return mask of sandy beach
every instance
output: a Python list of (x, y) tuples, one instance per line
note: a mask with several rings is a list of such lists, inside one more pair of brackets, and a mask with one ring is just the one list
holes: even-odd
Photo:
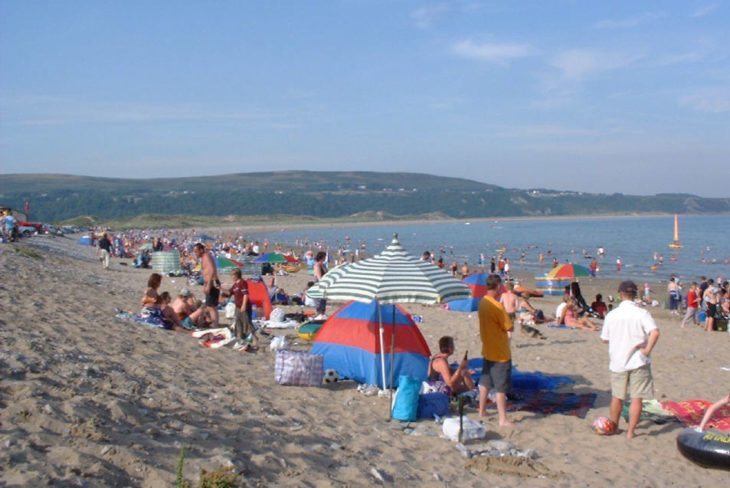
[[(424, 420), (410, 424), (387, 421), (388, 399), (362, 395), (352, 382), (343, 382), (316, 388), (284, 387), (274, 383), (274, 354), (263, 344), (257, 353), (204, 349), (189, 335), (149, 328), (116, 320), (113, 308), (136, 311), (150, 271), (133, 269), (130, 260), (113, 259), (111, 269), (103, 271), (92, 250), (68, 238), (35, 237), (0, 249), (0, 486), (133, 486), (154, 487), (174, 485), (181, 447), (185, 449), (184, 476), (196, 485), (201, 471), (233, 465), (242, 486), (366, 486), (379, 484), (409, 486), (724, 486), (728, 472), (704, 469), (682, 458), (674, 443), (682, 424), (641, 422), (637, 438), (629, 442), (622, 435), (598, 436), (589, 427), (595, 418), (607, 414), (610, 395), (607, 349), (595, 332), (541, 328), (547, 339), (538, 340), (516, 333), (512, 344), (513, 362), (520, 370), (570, 376), (576, 382), (564, 391), (599, 395), (585, 419), (567, 415), (512, 412), (517, 429), (498, 430), (495, 411), (485, 421), (489, 439), (505, 439), (518, 449), (535, 449), (536, 461), (511, 467), (467, 460), (441, 433), (441, 424)], [(650, 309), (662, 333), (652, 358), (657, 400), (715, 399), (728, 392), (728, 333), (706, 333), (695, 326), (680, 330), (678, 319), (659, 307)], [(481, 349), (476, 314), (452, 313), (435, 306), (408, 306), (407, 311), (424, 316), (420, 327), (433, 353), (442, 334), (455, 336), (458, 358), (467, 348), (472, 357)], [(595, 294), (616, 295), (616, 281), (582, 279), (583, 295), (590, 300)], [(303, 272), (277, 278), (279, 286), (292, 293), (302, 290), (310, 277)], [(187, 284), (185, 278), (164, 278), (161, 289), (175, 293)], [(533, 304), (552, 316), (559, 298), (533, 299)], [(479, 420), (475, 409), (467, 410), (469, 418)], [(192, 290), (200, 298), (200, 286)]]

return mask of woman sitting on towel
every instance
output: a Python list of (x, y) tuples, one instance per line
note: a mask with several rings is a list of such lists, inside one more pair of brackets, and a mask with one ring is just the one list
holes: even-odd
[(560, 317), (560, 324), (565, 325), (570, 328), (584, 329), (594, 331), (598, 331), (600, 328), (586, 317), (578, 317), (579, 312), (577, 304), (574, 298), (570, 297), (566, 297), (566, 305), (562, 310)]
[(449, 364), (448, 358), (453, 354), (455, 350), (454, 339), (449, 336), (444, 336), (439, 339), (439, 348), (440, 352), (432, 357), (429, 363), (428, 372), (428, 377), (429, 383), (439, 391), (451, 395), (457, 395), (464, 392), (473, 390), (475, 386), (474, 382), (471, 376), (474, 372), (467, 368), (468, 364), (466, 354), (457, 369), (452, 368)]
[(159, 295), (158, 290), (161, 285), (162, 280), (162, 276), (158, 273), (152, 273), (148, 280), (148, 286), (143, 296), (141, 301), (143, 309), (148, 308), (159, 308)]

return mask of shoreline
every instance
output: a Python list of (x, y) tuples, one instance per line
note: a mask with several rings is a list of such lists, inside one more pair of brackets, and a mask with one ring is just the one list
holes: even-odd
[[(324, 219), (311, 222), (296, 222), (296, 216), (286, 216), (281, 223), (270, 223), (259, 221), (248, 223), (244, 221), (216, 222), (209, 225), (191, 225), (186, 227), (172, 226), (153, 227), (118, 225), (118, 229), (131, 229), (148, 228), (152, 230), (221, 229), (229, 229), (246, 228), (257, 232), (261, 231), (276, 230), (284, 227), (288, 230), (304, 228), (328, 228), (340, 226), (355, 227), (362, 227), (399, 224), (409, 225), (461, 223), (478, 223), (506, 221), (570, 221), (591, 220), (636, 219), (669, 216), (675, 213), (652, 212), (650, 213), (619, 213), (597, 214), (558, 215), (538, 216), (523, 216), (460, 218), (440, 218), (436, 219), (422, 218), (412, 218), (385, 220), (347, 221), (342, 218), (328, 220)], [(690, 218), (698, 216), (726, 216), (730, 213), (713, 213), (680, 214), (681, 216)], [(99, 221), (95, 226), (109, 226), (116, 228), (110, 224), (122, 224), (115, 221)], [(192, 216), (186, 217), (174, 215), (173, 218), (205, 219), (205, 216)], [(275, 219), (277, 216), (254, 216), (258, 219), (267, 220)], [(233, 219), (235, 216), (220, 216), (215, 219)], [(303, 219), (312, 219), (312, 216), (297, 216)]]

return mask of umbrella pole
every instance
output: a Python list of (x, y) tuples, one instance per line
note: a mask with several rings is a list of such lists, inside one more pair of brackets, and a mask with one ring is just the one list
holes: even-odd
[[(390, 349), (390, 384), (392, 388), (394, 384), (394, 365), (395, 343), (395, 336), (396, 332), (395, 325), (395, 306), (396, 305), (392, 304), (392, 331)], [(390, 397), (392, 402), (392, 393), (393, 389), (391, 388), (390, 392), (391, 392)], [(392, 417), (392, 407), (391, 409), (391, 419)]]
[(382, 317), (382, 307), (380, 303), (378, 303), (379, 321), (379, 335), (381, 363), (381, 371), (383, 390), (387, 389), (386, 382), (385, 360), (384, 337), (384, 329)]

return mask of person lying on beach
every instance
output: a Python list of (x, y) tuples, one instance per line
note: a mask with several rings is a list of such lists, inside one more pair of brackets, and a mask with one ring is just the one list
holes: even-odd
[(566, 299), (566, 305), (562, 310), (559, 322), (561, 324), (571, 328), (584, 329), (593, 331), (597, 331), (601, 328), (586, 317), (578, 317), (578, 308), (575, 301), (571, 296)]
[(730, 405), (730, 393), (710, 406), (705, 413), (699, 427), (700, 430), (704, 431), (706, 426), (711, 419), (715, 412), (721, 408), (726, 405)]
[(439, 390), (450, 395), (454, 395), (475, 389), (475, 384), (471, 376), (475, 372), (467, 369), (467, 357), (465, 356), (457, 368), (453, 369), (449, 364), (448, 358), (455, 352), (454, 338), (448, 336), (444, 336), (439, 339), (439, 348), (440, 352), (432, 357), (429, 363), (428, 370), (428, 378), (430, 383), (435, 386), (440, 387)]

